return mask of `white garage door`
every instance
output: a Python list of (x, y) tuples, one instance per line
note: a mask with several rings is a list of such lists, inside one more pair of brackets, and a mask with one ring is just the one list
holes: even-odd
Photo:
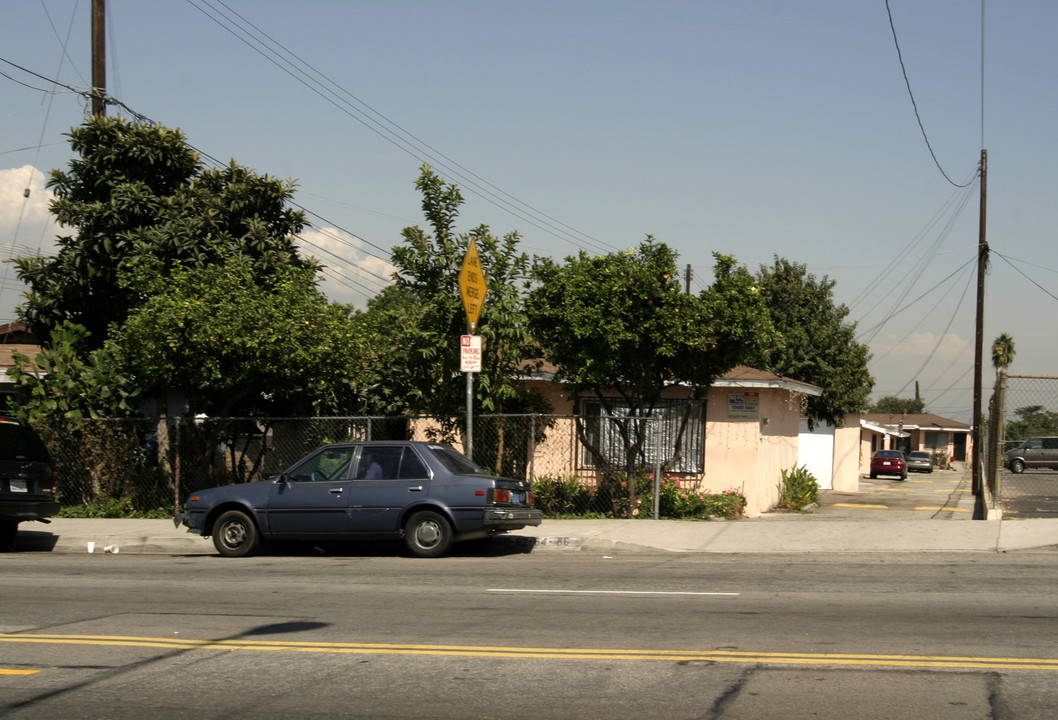
[(833, 468), (835, 433), (834, 426), (827, 424), (816, 424), (813, 431), (808, 430), (808, 420), (801, 420), (799, 433), (798, 456), (798, 466), (805, 466), (818, 482), (820, 489), (833, 489)]

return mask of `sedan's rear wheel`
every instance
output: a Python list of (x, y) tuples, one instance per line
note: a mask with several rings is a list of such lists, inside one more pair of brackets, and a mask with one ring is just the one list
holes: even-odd
[(447, 519), (437, 512), (429, 511), (421, 511), (413, 514), (405, 525), (404, 534), (405, 543), (409, 551), (417, 557), (430, 558), (440, 557), (446, 553), (453, 540), (453, 531)]
[(234, 510), (223, 513), (216, 522), (213, 529), (213, 541), (216, 549), (224, 557), (243, 557), (249, 555), (256, 549), (258, 542), (258, 533), (253, 521), (247, 514), (241, 511)]

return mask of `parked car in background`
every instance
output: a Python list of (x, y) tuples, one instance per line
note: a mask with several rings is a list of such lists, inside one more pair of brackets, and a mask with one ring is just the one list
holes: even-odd
[(1003, 465), (1015, 473), (1021, 473), (1027, 468), (1047, 468), (1058, 469), (1058, 436), (1040, 436), (1027, 438), (1022, 444), (1017, 447), (1006, 451), (1003, 456)]
[(908, 471), (932, 473), (933, 469), (932, 455), (926, 451), (912, 451), (907, 456), (907, 467)]
[(19, 523), (27, 521), (49, 522), (47, 518), (58, 514), (60, 505), (56, 498), (56, 473), (49, 452), (36, 432), (24, 421), (9, 416), (0, 416), (0, 549), (6, 549), (16, 540)]
[(899, 450), (880, 450), (875, 452), (871, 459), (870, 466), (870, 478), (874, 479), (881, 475), (898, 475), (902, 481), (906, 479), (908, 470), (907, 463), (904, 453)]
[(528, 483), (489, 475), (449, 445), (424, 442), (385, 441), (330, 444), (316, 450), (271, 480), (211, 488), (193, 493), (173, 522), (188, 526), (189, 532), (213, 537), (214, 546), (222, 556), (239, 557), (252, 553), (260, 542), (295, 540), (354, 540), (402, 538), (410, 554), (420, 557), (437, 557), (446, 553), (453, 541), (485, 537), (542, 523), (542, 512), (533, 507), (534, 496)]

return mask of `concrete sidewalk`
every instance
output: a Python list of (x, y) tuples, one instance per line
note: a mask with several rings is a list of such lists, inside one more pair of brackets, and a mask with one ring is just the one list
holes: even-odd
[[(997, 552), (1058, 547), (1058, 519), (1000, 520), (972, 520), (975, 497), (970, 492), (968, 474), (939, 472), (907, 479), (861, 479), (859, 493), (821, 492), (821, 505), (805, 513), (772, 513), (759, 517), (731, 521), (633, 520), (591, 519), (545, 520), (540, 527), (524, 529), (500, 538), (535, 551), (559, 550), (600, 552), (657, 551), (732, 554), (743, 553), (801, 553), (945, 552), (958, 551)], [(53, 518), (52, 524), (24, 523), (14, 549), (85, 553), (91, 541), (97, 554), (115, 546), (120, 553), (157, 554), (216, 554), (211, 541), (174, 527), (171, 520)]]
[[(531, 544), (534, 551), (564, 550), (602, 552), (657, 550), (663, 551), (730, 554), (747, 553), (800, 553), (941, 552), (962, 551), (1001, 552), (1058, 546), (1058, 518), (1010, 521), (886, 520), (854, 520), (777, 522), (767, 518), (732, 521), (629, 520), (545, 520), (540, 526), (501, 536), (521, 545)], [(170, 520), (104, 519), (58, 519), (47, 526), (36, 523), (23, 524), (15, 549), (84, 553), (91, 541), (97, 554), (115, 546), (120, 553), (149, 554), (216, 554), (211, 541), (175, 528)]]

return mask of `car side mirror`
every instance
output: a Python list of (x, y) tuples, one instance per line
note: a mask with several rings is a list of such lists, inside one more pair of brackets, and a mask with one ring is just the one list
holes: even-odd
[(288, 474), (284, 472), (285, 473), (281, 473), (273, 478), (273, 483), (278, 484), (286, 484), (289, 482), (289, 478)]

